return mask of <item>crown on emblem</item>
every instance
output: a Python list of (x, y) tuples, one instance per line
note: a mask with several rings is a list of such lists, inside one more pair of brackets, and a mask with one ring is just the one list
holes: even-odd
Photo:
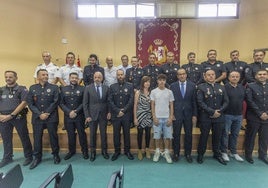
[(156, 39), (153, 41), (155, 45), (162, 45), (163, 41), (164, 40), (158, 39)]

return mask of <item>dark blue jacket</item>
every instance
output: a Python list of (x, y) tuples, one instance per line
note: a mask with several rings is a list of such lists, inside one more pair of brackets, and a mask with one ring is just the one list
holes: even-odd
[[(83, 103), (82, 105), (83, 100), (84, 86), (76, 85), (67, 85), (69, 86), (62, 87), (60, 95), (60, 106), (64, 113), (64, 121), (65, 123), (69, 122), (82, 121), (84, 120), (83, 107)], [(77, 115), (75, 118), (71, 118), (70, 119), (69, 114), (74, 109)]]
[[(205, 83), (198, 85), (197, 92), (197, 102), (199, 110), (199, 121), (204, 122), (210, 121), (215, 122), (224, 122), (224, 111), (227, 107), (229, 102), (229, 99), (224, 87), (224, 86), (221, 85), (217, 83), (215, 83), (213, 88), (213, 85), (208, 83)], [(221, 116), (217, 118), (211, 118), (215, 112), (215, 110), (220, 110)]]
[(171, 84), (170, 89), (173, 93), (175, 101), (174, 102), (174, 115), (177, 121), (178, 120), (191, 120), (192, 118), (192, 116), (197, 116), (197, 112), (196, 95), (196, 86), (193, 82), (189, 81), (186, 82), (186, 90), (184, 98), (183, 98), (181, 94), (179, 81), (178, 81)]
[(268, 123), (268, 120), (264, 121), (260, 119), (260, 117), (264, 111), (265, 112), (268, 114), (268, 83), (263, 84), (258, 82), (255, 82), (248, 84), (246, 90), (247, 110), (247, 116), (246, 114), (247, 120), (263, 123)]
[[(57, 85), (47, 83), (43, 86), (40, 84), (35, 84), (30, 87), (29, 92), (27, 98), (27, 102), (29, 107), (32, 112), (32, 124), (39, 123), (55, 123), (59, 121), (58, 114), (59, 91), (59, 89)], [(50, 114), (47, 120), (40, 120), (39, 116), (43, 113), (48, 113)]]

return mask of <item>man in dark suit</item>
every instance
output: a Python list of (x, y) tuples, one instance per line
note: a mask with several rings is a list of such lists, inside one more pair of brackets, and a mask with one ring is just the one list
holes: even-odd
[(82, 86), (78, 85), (79, 78), (77, 73), (75, 72), (74, 72), (69, 74), (70, 85), (62, 87), (60, 95), (61, 96), (60, 105), (60, 106), (64, 113), (64, 124), (66, 128), (68, 136), (68, 147), (69, 151), (64, 158), (64, 160), (67, 160), (71, 158), (76, 152), (76, 129), (79, 137), (79, 141), (81, 148), (84, 160), (89, 158), (88, 153), (87, 137), (86, 136), (84, 123), (85, 121), (83, 110), (83, 106), (82, 102), (83, 100), (84, 86)]
[(54, 164), (60, 163), (59, 150), (58, 136), (57, 132), (59, 119), (58, 114), (58, 108), (59, 90), (58, 86), (48, 83), (48, 72), (44, 69), (40, 69), (37, 73), (38, 84), (35, 84), (30, 87), (27, 99), (28, 106), (32, 112), (32, 122), (34, 142), (34, 152), (33, 154), (35, 158), (30, 166), (30, 169), (34, 169), (41, 162), (42, 158), (42, 141), (43, 131), (46, 127), (49, 134), (51, 147), (52, 149), (52, 153), (54, 157)]
[(185, 156), (187, 161), (192, 164), (191, 150), (192, 152), (192, 127), (196, 124), (197, 118), (196, 92), (196, 87), (194, 83), (190, 81), (186, 81), (187, 76), (186, 69), (180, 68), (177, 72), (178, 81), (171, 84), (170, 88), (173, 93), (175, 101), (174, 102), (174, 114), (175, 118), (173, 122), (173, 146), (174, 154), (173, 159), (175, 162), (179, 160), (180, 150), (180, 141), (181, 129), (183, 125), (185, 133), (184, 142)]
[(109, 156), (107, 152), (107, 120), (110, 119), (110, 115), (108, 107), (108, 101), (109, 87), (105, 85), (102, 84), (103, 78), (103, 76), (101, 72), (95, 72), (94, 75), (94, 83), (91, 84), (85, 88), (83, 102), (83, 106), (85, 117), (86, 118), (85, 123), (88, 124), (89, 122), (90, 132), (90, 144), (91, 152), (90, 161), (94, 161), (96, 157), (96, 138), (98, 126), (99, 125), (100, 132), (101, 138), (101, 142), (102, 154), (105, 159), (109, 159)]
[(120, 144), (121, 146), (120, 140), (121, 136), (120, 132), (122, 126), (124, 138), (124, 151), (129, 160), (133, 160), (134, 158), (132, 154), (130, 152), (130, 118), (133, 113), (133, 107), (134, 93), (132, 84), (125, 82), (125, 78), (124, 71), (120, 69), (118, 70), (117, 71), (117, 77), (118, 83), (112, 84), (110, 88), (109, 101), (110, 106), (111, 110), (111, 116), (113, 125), (114, 141), (114, 146), (115, 152), (112, 157), (112, 161), (116, 160), (119, 156), (121, 151)]

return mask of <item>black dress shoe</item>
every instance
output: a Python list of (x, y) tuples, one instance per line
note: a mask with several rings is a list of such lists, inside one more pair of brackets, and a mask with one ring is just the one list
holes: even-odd
[(133, 160), (134, 158), (134, 156), (129, 152), (125, 152), (125, 154), (129, 160)]
[(109, 154), (105, 151), (103, 152), (102, 153), (102, 154), (104, 158), (105, 159), (109, 159)]
[(212, 156), (220, 163), (224, 165), (228, 165), (227, 164), (221, 156), (214, 156), (216, 155)]
[(201, 164), (204, 162), (203, 159), (203, 155), (198, 155), (197, 160), (198, 163)]
[(23, 166), (26, 166), (30, 164), (33, 160), (33, 158), (31, 157), (27, 157), (29, 158), (26, 158), (23, 164)]
[(188, 163), (192, 163), (193, 161), (192, 157), (190, 156), (192, 155), (185, 155), (185, 157)]
[(7, 165), (12, 162), (13, 162), (13, 159), (3, 159), (0, 163), (0, 168), (1, 168)]
[(64, 158), (64, 160), (67, 160), (71, 158), (75, 153), (70, 152), (66, 154)]
[(111, 160), (113, 161), (117, 160), (120, 154), (120, 152), (115, 152), (112, 157)]
[(90, 161), (94, 161), (96, 158), (96, 152), (91, 152), (90, 159)]
[(246, 161), (250, 163), (251, 164), (255, 163), (254, 162), (253, 158), (251, 157), (253, 156), (248, 156), (246, 155), (245, 157)]
[(88, 152), (83, 152), (83, 157), (84, 159), (88, 159), (89, 157)]
[(266, 164), (268, 164), (268, 160), (267, 157), (260, 157), (258, 158)]
[(54, 164), (59, 164), (61, 160), (58, 154), (54, 155), (53, 160), (54, 158)]
[(175, 154), (173, 156), (173, 161), (176, 162), (179, 160), (179, 155)]
[(41, 161), (41, 159), (34, 159), (29, 168), (29, 169), (33, 169), (36, 168)]

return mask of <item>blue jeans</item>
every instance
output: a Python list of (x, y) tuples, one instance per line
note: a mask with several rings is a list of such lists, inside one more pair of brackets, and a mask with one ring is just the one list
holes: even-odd
[(173, 128), (172, 130), (172, 126), (167, 126), (167, 124), (168, 118), (158, 118), (159, 124), (157, 125), (153, 125), (154, 137), (154, 139), (160, 139), (162, 134), (163, 136), (163, 138), (166, 139), (171, 139), (173, 138), (172, 134)]
[[(227, 153), (228, 146), (232, 154), (237, 154), (237, 150), (236, 152), (237, 146), (237, 141), (239, 134), (240, 129), (242, 124), (243, 116), (241, 115), (225, 115), (225, 125), (224, 129), (222, 133), (221, 144), (221, 150), (223, 153)], [(229, 140), (229, 144), (228, 142)]]

